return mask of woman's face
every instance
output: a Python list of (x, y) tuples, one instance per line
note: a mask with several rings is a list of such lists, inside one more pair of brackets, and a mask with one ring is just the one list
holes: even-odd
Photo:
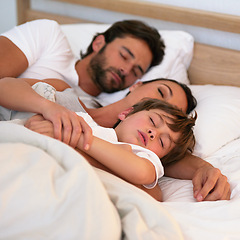
[(187, 108), (187, 98), (185, 93), (181, 86), (180, 87), (177, 83), (166, 80), (161, 80), (143, 84), (141, 83), (143, 82), (139, 82), (135, 84), (129, 88), (130, 93), (127, 97), (131, 106), (135, 104), (144, 98), (154, 98), (162, 100), (174, 105), (186, 112)]

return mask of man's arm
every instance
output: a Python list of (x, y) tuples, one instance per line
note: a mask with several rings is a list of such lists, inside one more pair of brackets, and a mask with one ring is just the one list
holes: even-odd
[(165, 175), (170, 177), (182, 179), (191, 179), (193, 183), (193, 190), (194, 196), (199, 202), (204, 200), (208, 201), (225, 200), (229, 200), (231, 193), (230, 186), (228, 182), (227, 177), (222, 174), (220, 170), (214, 167), (209, 163), (198, 157), (190, 154), (187, 154), (185, 158), (180, 161), (173, 164), (165, 167)]
[[(77, 143), (79, 138), (77, 137), (81, 131), (81, 127), (79, 123), (77, 114), (56, 103), (50, 101), (41, 96), (35, 92), (27, 81), (27, 79), (20, 79), (8, 77), (0, 79), (0, 105), (6, 108), (14, 110), (21, 111), (37, 113), (42, 114), (46, 119), (51, 121), (54, 125), (54, 129), (55, 137), (72, 146), (75, 147)], [(62, 132), (62, 127), (64, 131)]]
[(26, 57), (22, 51), (12, 42), (7, 38), (3, 36), (0, 36), (0, 78), (11, 76), (12, 77), (17, 77), (22, 73), (28, 68), (28, 62)]

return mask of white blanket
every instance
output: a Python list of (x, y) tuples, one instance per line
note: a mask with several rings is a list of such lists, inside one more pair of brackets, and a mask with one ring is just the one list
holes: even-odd
[(144, 239), (148, 240), (155, 239), (183, 239), (179, 225), (166, 208), (144, 192), (108, 173), (92, 168), (82, 156), (70, 147), (58, 141), (31, 131), (20, 125), (7, 122), (0, 122), (0, 197), (0, 239), (15, 239), (19, 240), (34, 239), (81, 239), (85, 240), (98, 239), (121, 239), (130, 240)]
[(239, 239), (240, 233), (240, 147), (240, 139), (231, 142), (210, 156), (206, 159), (221, 170), (229, 179), (231, 185), (232, 193), (230, 201), (205, 202), (196, 203), (192, 196), (192, 185), (190, 180), (178, 180), (164, 177), (160, 182), (165, 202), (159, 203), (147, 194), (124, 181), (106, 172), (92, 168), (82, 156), (70, 147), (58, 141), (31, 131), (20, 125), (7, 122), (0, 122), (0, 215), (0, 239), (32, 239), (112, 239), (136, 240), (141, 239), (151, 240), (166, 239), (203, 240), (201, 239), (232, 240)]

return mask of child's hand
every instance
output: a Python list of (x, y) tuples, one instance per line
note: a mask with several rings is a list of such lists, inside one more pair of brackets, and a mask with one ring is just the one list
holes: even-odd
[[(76, 115), (77, 125), (76, 123), (77, 129), (73, 127), (71, 131), (67, 130), (69, 129), (64, 129), (64, 125), (62, 128), (63, 133), (60, 135), (62, 136), (60, 140), (64, 142), (63, 138), (66, 131), (70, 136), (69, 142), (66, 144), (68, 144), (74, 148), (75, 148), (81, 135), (83, 138), (83, 142), (84, 148), (88, 148), (91, 145), (92, 141), (92, 130), (89, 126), (84, 120), (83, 118)], [(36, 115), (27, 120), (26, 124), (25, 122), (25, 127), (29, 128), (31, 130), (39, 133), (45, 135), (55, 138), (54, 126), (52, 122), (47, 120), (41, 115)]]
[(24, 126), (31, 130), (44, 135), (54, 138), (53, 123), (49, 121), (44, 119), (42, 115), (34, 115), (33, 117), (29, 118), (26, 122)]

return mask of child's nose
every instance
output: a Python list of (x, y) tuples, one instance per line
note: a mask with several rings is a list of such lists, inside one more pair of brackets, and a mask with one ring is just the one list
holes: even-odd
[(156, 135), (156, 131), (155, 131), (151, 129), (149, 129), (148, 132), (150, 139), (153, 140), (154, 139)]

